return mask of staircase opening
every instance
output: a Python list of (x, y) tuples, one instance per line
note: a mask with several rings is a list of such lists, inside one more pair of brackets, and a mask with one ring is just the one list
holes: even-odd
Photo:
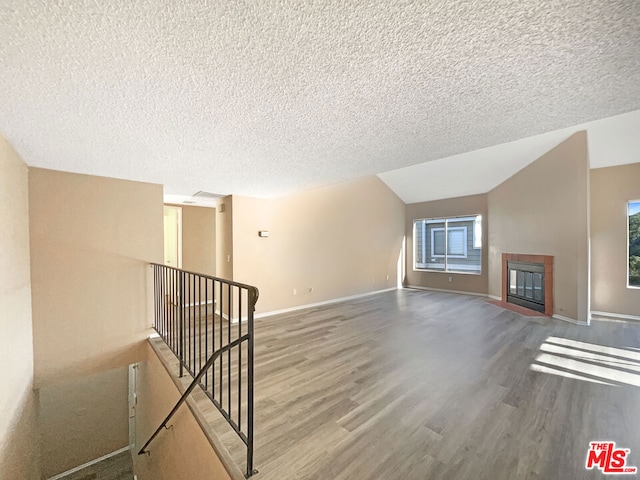
[(167, 426), (174, 415), (195, 389), (201, 390), (246, 447), (245, 477), (251, 477), (256, 471), (253, 466), (254, 348), (254, 313), (259, 291), (255, 287), (224, 279), (152, 263), (154, 282), (154, 328), (178, 360), (179, 377), (189, 376), (192, 380), (180, 399), (138, 453), (147, 453), (152, 442)]

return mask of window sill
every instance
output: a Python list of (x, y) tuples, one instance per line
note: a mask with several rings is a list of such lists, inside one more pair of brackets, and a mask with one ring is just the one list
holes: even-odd
[[(424, 273), (436, 273), (452, 275), (466, 275), (481, 276), (483, 271), (478, 272), (474, 271), (465, 272), (461, 271), (437, 270), (433, 269), (419, 269), (413, 268), (413, 272)], [(640, 288), (640, 287), (631, 287), (634, 288)]]

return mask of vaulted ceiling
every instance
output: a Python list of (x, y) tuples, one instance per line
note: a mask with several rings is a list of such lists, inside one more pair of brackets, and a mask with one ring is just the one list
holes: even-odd
[[(1, 0), (0, 11), (0, 129), (29, 165), (165, 184), (166, 193), (191, 194), (197, 191), (269, 196), (384, 172), (381, 177), (403, 197), (414, 198), (408, 177), (439, 175), (446, 178), (461, 170), (461, 153), (467, 164), (496, 170), (495, 155), (485, 149), (497, 147), (501, 161), (515, 170), (544, 145), (568, 133), (568, 128), (640, 109), (640, 4), (637, 0), (417, 1), (273, 0), (234, 2), (127, 0)], [(427, 162), (427, 170), (411, 170), (393, 187), (394, 170)], [(430, 199), (462, 193), (452, 187), (426, 196)], [(639, 116), (632, 113), (623, 117), (627, 129)]]

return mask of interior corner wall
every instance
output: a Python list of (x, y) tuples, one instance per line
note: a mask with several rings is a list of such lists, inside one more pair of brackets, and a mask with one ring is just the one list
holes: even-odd
[(488, 193), (489, 241), (489, 294), (501, 297), (502, 267), (501, 253), (554, 255), (554, 313), (575, 321), (588, 323), (589, 313), (589, 174), (587, 138), (586, 132), (582, 131), (573, 135)]
[(230, 196), (226, 196), (218, 201), (216, 212), (216, 243), (215, 247), (216, 251), (216, 272), (215, 276), (230, 280), (234, 280), (233, 231), (233, 211), (234, 197)]
[[(49, 477), (113, 451), (127, 445), (128, 416), (104, 419), (114, 410), (107, 403), (116, 402), (122, 407), (128, 404), (127, 396), (118, 394), (127, 377), (126, 366), (144, 358), (144, 347), (150, 326), (148, 303), (149, 262), (163, 263), (163, 186), (136, 182), (32, 168), (29, 173), (29, 191), (33, 332), (35, 383), (42, 395), (39, 423), (45, 435), (48, 424), (60, 426), (57, 432), (59, 443), (55, 451), (43, 449), (42, 474)], [(79, 405), (75, 402), (58, 401), (62, 392), (69, 397), (110, 400)], [(79, 434), (91, 431), (90, 425), (104, 425), (112, 431)], [(88, 389), (93, 389), (95, 396), (85, 394)], [(47, 408), (50, 399), (56, 408)], [(77, 422), (84, 423), (87, 428), (81, 428)]]
[[(177, 412), (171, 422), (173, 427), (161, 432), (148, 448), (150, 455), (134, 455), (134, 468), (139, 480), (172, 480), (176, 479), (203, 480), (215, 479), (224, 480), (230, 478), (225, 469), (186, 403)], [(136, 432), (136, 453), (140, 449), (176, 403), (180, 397), (180, 393), (151, 346), (146, 344), (147, 359), (137, 365), (136, 373), (137, 413), (135, 418)]]
[(3, 229), (0, 239), (0, 364), (4, 366), (0, 379), (0, 477), (10, 479), (39, 479), (39, 444), (36, 425), (36, 412), (37, 398), (33, 389), (33, 354), (29, 238), (28, 186), (28, 168), (4, 138), (0, 134), (0, 221)]
[(39, 425), (44, 477), (48, 478), (125, 447), (128, 443), (128, 365), (46, 385), (39, 388)]
[[(398, 264), (404, 232), (404, 204), (378, 177), (368, 177), (358, 180), (304, 191), (270, 200), (233, 196), (233, 228), (234, 280), (256, 286), (261, 292), (256, 309), (257, 313), (270, 312), (375, 291), (396, 287)], [(258, 237), (259, 230), (269, 231), (269, 237)]]
[(627, 287), (628, 252), (627, 247), (628, 216), (627, 206), (629, 201), (640, 200), (640, 163), (591, 170), (591, 239), (592, 291), (591, 306), (593, 310), (605, 313), (640, 316), (640, 289)]
[(186, 270), (209, 275), (216, 276), (216, 209), (205, 207), (198, 207), (181, 205), (182, 211), (182, 268)]
[[(482, 294), (488, 294), (488, 265), (487, 242), (489, 225), (487, 211), (487, 194), (482, 194), (411, 204), (406, 205), (406, 285), (438, 289), (458, 291)], [(430, 272), (414, 270), (413, 227), (413, 222), (417, 219), (477, 215), (482, 215), (482, 248), (481, 271), (480, 275), (449, 272)]]

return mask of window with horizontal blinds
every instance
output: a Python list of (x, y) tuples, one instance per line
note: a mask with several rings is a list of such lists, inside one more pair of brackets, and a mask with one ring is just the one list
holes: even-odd
[(414, 270), (446, 271), (453, 272), (481, 273), (481, 240), (477, 237), (481, 237), (481, 215), (473, 216), (421, 219), (414, 220)]

